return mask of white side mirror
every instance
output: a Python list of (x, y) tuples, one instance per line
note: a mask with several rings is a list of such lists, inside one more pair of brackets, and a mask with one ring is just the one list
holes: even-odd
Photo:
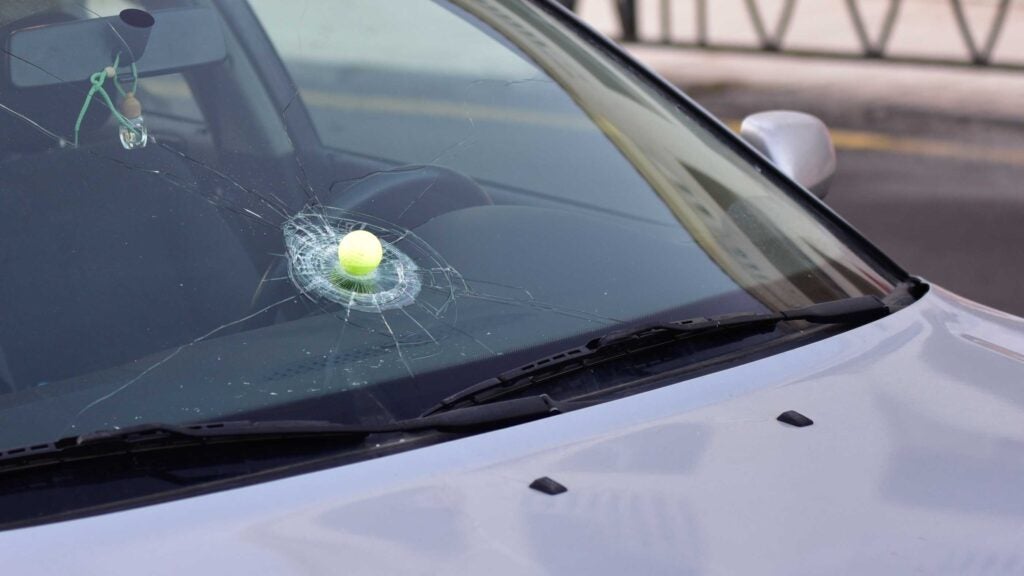
[(824, 198), (836, 170), (836, 159), (835, 150), (827, 127), (820, 119), (808, 114), (791, 111), (768, 111), (750, 115), (743, 120), (740, 131), (741, 137), (763, 154), (784, 173), (820, 198)]

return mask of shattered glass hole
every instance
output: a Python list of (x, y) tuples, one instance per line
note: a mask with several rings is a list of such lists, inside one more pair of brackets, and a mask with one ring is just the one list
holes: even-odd
[[(410, 252), (430, 269), (445, 269), (439, 256), (409, 231), (389, 226), (385, 223), (372, 221), (370, 217), (328, 208), (315, 211), (305, 211), (293, 216), (283, 227), (290, 277), (298, 289), (308, 297), (341, 305), (349, 309), (370, 312), (401, 308), (413, 303), (421, 290), (420, 266), (406, 251)], [(367, 230), (380, 238), (383, 249), (383, 258), (376, 270), (368, 276), (357, 276), (347, 273), (339, 264), (337, 254), (338, 243), (345, 235), (355, 230)]]

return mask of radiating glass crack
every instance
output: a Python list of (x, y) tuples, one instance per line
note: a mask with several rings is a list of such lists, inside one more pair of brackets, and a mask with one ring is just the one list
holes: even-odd
[[(228, 223), (244, 222), (242, 237), (252, 228), (271, 238), (250, 253), (262, 273), (244, 295), (250, 307), (242, 317), (215, 327), (161, 354), (131, 377), (88, 402), (67, 423), (65, 432), (74, 431), (89, 413), (144, 381), (164, 385), (157, 373), (174, 371), (167, 364), (185, 362), (193, 356), (182, 352), (227, 334), (230, 329), (261, 316), (267, 321), (259, 330), (273, 330), (277, 323), (311, 320), (314, 331), (330, 326), (313, 367), (300, 357), (313, 390), (351, 389), (372, 381), (371, 370), (381, 370), (382, 378), (410, 377), (409, 386), (419, 386), (418, 372), (437, 369), (449, 353), (459, 362), (482, 356), (501, 357), (513, 339), (492, 337), (492, 318), (508, 318), (506, 308), (555, 315), (600, 326), (618, 323), (618, 319), (542, 300), (530, 288), (464, 276), (424, 239), (398, 222), (446, 192), (438, 175), (409, 194), (405, 205), (395, 208), (392, 222), (325, 204), (321, 198), (338, 201), (358, 185), (387, 187), (386, 178), (422, 169), (422, 165), (371, 170), (355, 178), (335, 180), (326, 188), (315, 186), (287, 129), (282, 136), (292, 144), (295, 184), (269, 190), (256, 188), (229, 169), (186, 153), (156, 133), (145, 163), (133, 156), (106, 156), (90, 145), (84, 151), (118, 169), (130, 170), (166, 184), (167, 193), (192, 194), (220, 210)], [(377, 269), (367, 276), (354, 277), (339, 266), (337, 251), (339, 240), (353, 230), (369, 230), (382, 242), (383, 258)], [(452, 140), (423, 164), (445, 166), (445, 159), (476, 143), (478, 125), (467, 113), (468, 133)], [(69, 140), (0, 102), (0, 108), (64, 147)], [(290, 110), (301, 103), (298, 89), (278, 109), (284, 127)], [(500, 82), (502, 86), (533, 82), (551, 82), (542, 77)], [(291, 341), (281, 341), (283, 351), (290, 353)], [(271, 373), (287, 372), (275, 365)], [(70, 84), (62, 84), (61, 90), (73, 90)], [(277, 390), (266, 388), (266, 393), (277, 395)], [(321, 171), (320, 162), (309, 163)], [(156, 157), (164, 163), (151, 164)]]
[(176, 348), (160, 360), (145, 369), (133, 378), (113, 390), (94, 400), (77, 412), (66, 428), (74, 430), (76, 421), (84, 414), (100, 404), (123, 392), (141, 380), (147, 375), (173, 359), (185, 349), (200, 343), (227, 329), (247, 321), (263, 314), (288, 302), (295, 300), (298, 296), (293, 295), (269, 305), (249, 315), (217, 327), (193, 340)]

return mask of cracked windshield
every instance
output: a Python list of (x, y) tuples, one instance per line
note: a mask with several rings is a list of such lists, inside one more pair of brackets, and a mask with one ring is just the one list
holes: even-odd
[[(457, 390), (628, 324), (739, 312), (762, 312), (892, 290), (893, 276), (857, 253), (795, 195), (786, 191), (716, 130), (671, 102), (534, 3), (499, 0), (198, 1), (3, 2), (0, 9), (5, 58), (0, 93), (0, 450), (94, 431), (141, 424), (273, 419), (316, 419), (363, 425), (413, 417)], [(657, 367), (632, 365), (580, 384), (588, 391), (653, 374)]]

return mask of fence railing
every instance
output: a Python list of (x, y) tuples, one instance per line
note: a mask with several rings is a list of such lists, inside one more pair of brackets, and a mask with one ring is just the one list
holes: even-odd
[[(743, 5), (755, 34), (755, 41), (751, 43), (723, 42), (713, 40), (709, 34), (709, 6), (713, 0), (690, 0), (695, 31), (690, 41), (673, 37), (672, 20), (679, 4), (670, 0), (656, 0), (658, 31), (657, 35), (638, 34), (638, 2), (634, 0), (611, 0), (615, 6), (622, 41), (712, 50), (769, 52), (802, 56), (851, 59), (858, 58), (940, 65), (973, 66), (1018, 70), (1024, 70), (1024, 62), (1007, 62), (993, 59), (993, 54), (1001, 34), (1006, 27), (1012, 0), (997, 0), (990, 25), (977, 36), (968, 22), (964, 0), (943, 0), (954, 20), (962, 48), (961, 57), (921, 56), (893, 54), (888, 51), (895, 27), (902, 14), (901, 10), (904, 0), (888, 0), (879, 31), (873, 39), (869, 32), (861, 0), (843, 0), (846, 20), (856, 37), (857, 45), (848, 51), (803, 49), (791, 48), (786, 45), (787, 34), (795, 13), (800, 9), (801, 3), (796, 0), (784, 0), (773, 26), (768, 24), (758, 0), (743, 0)], [(578, 0), (556, 0), (574, 10)]]

